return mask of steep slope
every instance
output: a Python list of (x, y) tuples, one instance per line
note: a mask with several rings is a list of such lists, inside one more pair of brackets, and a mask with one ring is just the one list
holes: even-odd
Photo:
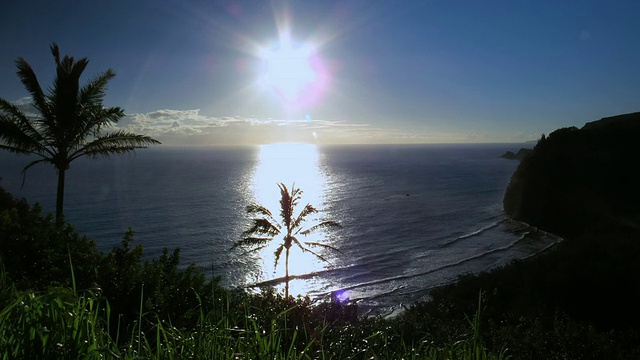
[(640, 113), (632, 113), (603, 119), (588, 123), (580, 129), (574, 127), (559, 129), (539, 141), (532, 154), (524, 159), (512, 177), (504, 198), (504, 209), (509, 216), (564, 236), (579, 235), (586, 226), (598, 221), (637, 227), (640, 222), (640, 149), (637, 142), (640, 137)]

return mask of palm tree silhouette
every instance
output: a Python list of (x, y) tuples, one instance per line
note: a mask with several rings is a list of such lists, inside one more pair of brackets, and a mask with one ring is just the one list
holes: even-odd
[(296, 236), (301, 235), (307, 235), (321, 228), (340, 227), (336, 221), (325, 220), (307, 228), (302, 226), (308, 216), (319, 211), (308, 203), (296, 217), (295, 212), (301, 197), (303, 191), (293, 185), (290, 190), (282, 183), (277, 184), (281, 191), (280, 208), (280, 222), (275, 219), (270, 211), (263, 206), (256, 204), (247, 206), (247, 213), (257, 215), (250, 228), (243, 232), (243, 238), (234, 243), (233, 248), (240, 246), (258, 246), (250, 252), (264, 249), (277, 235), (282, 235), (282, 240), (275, 252), (275, 268), (284, 249), (285, 253), (285, 297), (289, 298), (289, 261), (290, 249), (294, 244), (304, 252), (308, 252), (328, 263), (327, 259), (310, 249), (310, 247), (319, 247), (328, 248), (339, 252), (337, 248), (321, 243), (300, 241)]
[[(39, 115), (30, 117), (9, 101), (0, 98), (0, 148), (17, 154), (29, 154), (39, 156), (23, 169), (23, 177), (30, 167), (39, 163), (50, 163), (56, 168), (58, 177), (56, 205), (56, 219), (61, 220), (63, 213), (65, 174), (73, 160), (83, 156), (94, 158), (126, 153), (160, 142), (150, 137), (112, 128), (125, 114), (120, 107), (105, 108), (102, 103), (108, 81), (116, 75), (111, 69), (96, 76), (81, 87), (80, 78), (89, 61), (86, 57), (75, 61), (73, 57), (67, 56), (61, 59), (58, 46), (54, 43), (50, 48), (56, 64), (56, 75), (52, 86), (47, 93), (43, 91), (31, 66), (21, 57), (16, 60), (17, 75), (31, 96), (32, 104)], [(105, 133), (105, 129), (112, 130)]]

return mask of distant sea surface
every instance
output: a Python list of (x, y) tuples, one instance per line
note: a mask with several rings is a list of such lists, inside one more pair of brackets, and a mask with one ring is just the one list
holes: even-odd
[[(231, 247), (250, 223), (245, 207), (256, 202), (269, 207), (278, 215), (278, 181), (304, 190), (301, 206), (309, 202), (322, 211), (307, 224), (327, 219), (338, 221), (343, 228), (323, 230), (310, 237), (301, 236), (299, 240), (324, 242), (340, 250), (313, 248), (329, 262), (320, 261), (311, 254), (292, 250), (290, 264), (292, 294), (308, 294), (315, 298), (325, 298), (338, 291), (359, 304), (364, 313), (390, 314), (418, 300), (425, 300), (433, 287), (455, 281), (462, 274), (484, 271), (535, 254), (560, 240), (529, 226), (507, 219), (502, 208), (503, 194), (519, 162), (498, 157), (507, 150), (517, 151), (521, 144), (328, 146), (292, 144), (276, 144), (253, 147), (223, 148), (179, 148), (161, 147), (139, 150), (135, 155), (96, 160), (77, 159), (67, 173), (65, 216), (81, 232), (95, 239), (99, 249), (107, 251), (118, 245), (128, 227), (135, 229), (135, 241), (144, 246), (146, 256), (158, 256), (164, 248), (180, 248), (183, 264), (194, 263), (210, 275), (220, 276), (227, 287), (248, 286), (263, 282), (283, 288), (284, 255), (274, 269), (273, 246), (256, 252)], [(0, 185), (19, 198), (25, 197), (29, 203), (39, 202), (48, 213), (55, 209), (56, 172), (49, 165), (37, 165), (29, 170), (23, 188), (21, 170), (31, 158), (4, 153), (0, 154)]]

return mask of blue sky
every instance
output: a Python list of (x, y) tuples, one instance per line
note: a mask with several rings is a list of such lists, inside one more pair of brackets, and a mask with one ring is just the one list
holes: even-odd
[[(63, 54), (90, 58), (86, 79), (111, 67), (117, 75), (109, 87), (105, 105), (123, 107), (128, 115), (118, 126), (153, 135), (168, 145), (217, 145), (300, 141), (319, 143), (519, 142), (538, 138), (560, 127), (579, 125), (602, 117), (640, 110), (640, 21), (640, 1), (230, 1), (25, 1), (7, 0), (0, 15), (0, 97), (23, 104), (26, 93), (15, 74), (14, 60), (21, 55), (33, 66), (44, 87), (51, 83), (54, 67), (48, 45), (56, 41)], [(265, 69), (277, 66), (264, 60), (263, 51), (282, 48), (287, 35), (292, 48), (312, 47), (316, 66), (294, 98), (283, 98), (282, 81), (298, 81), (294, 64), (279, 65), (293, 72), (276, 76), (272, 83), (265, 83)]]

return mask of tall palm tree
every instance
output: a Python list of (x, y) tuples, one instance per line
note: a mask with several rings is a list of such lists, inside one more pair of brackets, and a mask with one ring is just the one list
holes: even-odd
[(285, 253), (285, 297), (289, 298), (289, 260), (290, 250), (294, 244), (304, 252), (309, 252), (323, 261), (328, 262), (326, 258), (313, 251), (310, 247), (321, 247), (339, 251), (338, 249), (328, 245), (316, 242), (305, 242), (298, 239), (298, 235), (307, 235), (321, 228), (340, 227), (336, 221), (325, 220), (307, 228), (302, 227), (308, 216), (319, 211), (309, 203), (295, 216), (295, 212), (303, 191), (293, 185), (290, 191), (282, 182), (278, 186), (281, 192), (280, 207), (280, 221), (276, 220), (268, 209), (263, 206), (256, 204), (247, 206), (247, 213), (256, 215), (250, 228), (243, 232), (243, 238), (234, 243), (233, 248), (240, 246), (255, 246), (256, 248), (250, 251), (257, 251), (266, 247), (277, 236), (282, 235), (282, 240), (275, 252), (275, 268), (284, 249)]
[(83, 156), (94, 158), (126, 153), (160, 142), (150, 137), (116, 129), (113, 126), (125, 115), (120, 107), (104, 107), (102, 103), (108, 81), (116, 75), (111, 69), (97, 76), (80, 87), (80, 78), (89, 61), (86, 57), (75, 61), (73, 57), (65, 56), (61, 60), (58, 46), (54, 43), (50, 48), (56, 64), (56, 74), (52, 87), (45, 93), (41, 87), (35, 74), (30, 65), (21, 57), (16, 60), (17, 75), (31, 96), (32, 104), (38, 115), (30, 117), (9, 101), (0, 98), (0, 148), (14, 153), (37, 155), (37, 159), (29, 163), (23, 170), (23, 176), (31, 166), (40, 163), (50, 163), (56, 168), (58, 177), (56, 208), (56, 219), (61, 220), (63, 213), (65, 174), (73, 160)]

